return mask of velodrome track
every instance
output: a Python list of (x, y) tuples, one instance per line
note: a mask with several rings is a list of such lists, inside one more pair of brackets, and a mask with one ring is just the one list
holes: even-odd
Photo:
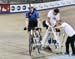
[[(28, 35), (27, 31), (25, 31), (23, 30), (25, 23), (25, 17), (24, 13), (19, 13), (21, 14), (14, 14), (0, 15), (0, 59), (27, 59), (25, 58), (30, 59), (32, 58), (28, 55)], [(61, 17), (62, 20), (67, 22), (72, 25), (72, 26), (75, 30), (75, 6), (72, 6), (68, 7), (64, 7), (60, 9)], [(43, 10), (45, 11), (40, 11), (41, 22), (42, 21), (47, 19), (46, 15), (47, 17), (47, 12), (50, 10)], [(44, 53), (45, 57), (41, 58), (37, 58), (37, 55), (35, 51), (33, 55), (34, 57), (35, 55), (35, 59), (47, 59), (49, 55), (50, 56), (51, 55), (52, 56), (50, 53), (46, 54), (48, 53)], [(44, 34), (44, 31), (43, 32)]]

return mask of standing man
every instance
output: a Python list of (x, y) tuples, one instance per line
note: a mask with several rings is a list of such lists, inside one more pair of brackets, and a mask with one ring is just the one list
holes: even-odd
[[(58, 21), (62, 21), (60, 19), (60, 12), (58, 8), (53, 9), (55, 10), (50, 10), (48, 13), (47, 18), (48, 16), (48, 21), (47, 19), (46, 24), (48, 24), (48, 28), (50, 26), (55, 27)], [(59, 29), (55, 29), (56, 31), (56, 32), (55, 36), (58, 43), (60, 43), (59, 36), (60, 34), (60, 30)], [(61, 44), (58, 45), (60, 46)]]
[(69, 55), (70, 54), (69, 49), (69, 43), (71, 45), (72, 51), (72, 56), (75, 56), (75, 44), (74, 46), (75, 40), (75, 31), (68, 23), (64, 22), (58, 22), (58, 26), (54, 28), (61, 29), (59, 28), (63, 28), (66, 33), (68, 37), (65, 44), (66, 48), (66, 54)]
[[(47, 17), (49, 18), (47, 20), (43, 22), (43, 26), (47, 28), (50, 26), (55, 27), (58, 20), (59, 22), (60, 20), (60, 12), (58, 8), (56, 8), (54, 9), (49, 11)], [(59, 34), (60, 30), (58, 29), (56, 29), (56, 35), (59, 36)], [(42, 40), (42, 45), (46, 44), (43, 42), (48, 40), (47, 39), (43, 39), (45, 40)]]

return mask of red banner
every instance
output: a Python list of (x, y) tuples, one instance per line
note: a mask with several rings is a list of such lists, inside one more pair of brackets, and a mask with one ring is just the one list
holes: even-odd
[(0, 4), (0, 12), (10, 12), (10, 4)]
[(0, 5), (0, 13), (1, 11), (1, 3)]

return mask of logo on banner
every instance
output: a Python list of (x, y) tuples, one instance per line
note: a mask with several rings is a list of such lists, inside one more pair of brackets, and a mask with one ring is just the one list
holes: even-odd
[(65, 3), (63, 2), (60, 3), (63, 5), (65, 5)]
[(12, 6), (11, 9), (13, 12), (15, 10), (15, 6)]
[(59, 3), (55, 3), (55, 5), (59, 6), (60, 4)]
[(48, 5), (46, 4), (44, 4), (44, 7), (48, 7)]
[(50, 4), (50, 6), (54, 7), (54, 4)]
[(26, 6), (23, 6), (22, 9), (25, 10), (26, 10)]
[(17, 6), (17, 10), (21, 10), (21, 6)]
[(41, 8), (43, 8), (43, 6), (41, 5), (38, 6)]
[(71, 2), (66, 2), (69, 4), (71, 4)]
[(2, 10), (0, 11), (5, 12), (10, 12), (10, 5), (8, 4), (2, 4), (1, 8)]

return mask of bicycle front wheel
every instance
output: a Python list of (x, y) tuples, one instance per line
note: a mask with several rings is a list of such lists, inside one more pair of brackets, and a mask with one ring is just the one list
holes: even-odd
[(32, 49), (33, 43), (33, 38), (34, 37), (30, 36), (29, 41), (29, 55), (31, 56)]

